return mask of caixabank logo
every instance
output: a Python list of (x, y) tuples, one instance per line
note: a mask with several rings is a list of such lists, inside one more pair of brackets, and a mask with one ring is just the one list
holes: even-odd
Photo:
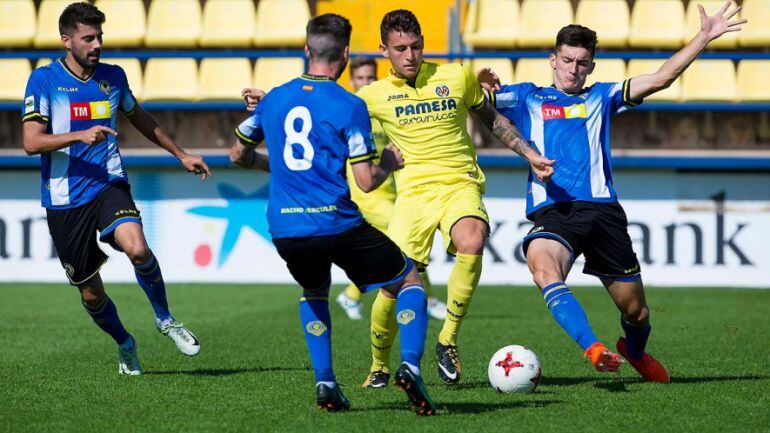
[[(226, 222), (226, 227), (218, 248), (216, 265), (219, 269), (226, 263), (244, 230), (251, 230), (266, 240), (271, 241), (266, 215), (268, 200), (268, 184), (250, 193), (246, 193), (231, 184), (221, 183), (217, 186), (220, 197), (226, 200), (226, 204), (222, 206), (199, 206), (188, 209), (186, 212), (202, 217)], [(211, 265), (214, 257), (212, 245), (204, 242), (195, 247), (193, 254), (195, 264), (200, 267), (207, 267)]]

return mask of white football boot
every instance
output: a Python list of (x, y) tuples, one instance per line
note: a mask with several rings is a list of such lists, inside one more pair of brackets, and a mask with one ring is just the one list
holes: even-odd
[(163, 334), (169, 337), (175, 344), (179, 351), (188, 356), (196, 356), (200, 351), (200, 345), (197, 337), (182, 324), (174, 319), (168, 323), (165, 324), (158, 330)]
[(447, 307), (445, 303), (434, 297), (428, 297), (427, 302), (427, 311), (430, 317), (437, 320), (445, 321), (446, 315)]
[(119, 375), (142, 375), (142, 369), (138, 358), (136, 341), (131, 337), (133, 343), (131, 347), (124, 349), (118, 348), (119, 360)]
[(362, 304), (360, 301), (356, 301), (347, 296), (346, 292), (342, 291), (336, 298), (336, 301), (345, 312), (351, 320), (360, 320), (363, 318), (362, 313)]

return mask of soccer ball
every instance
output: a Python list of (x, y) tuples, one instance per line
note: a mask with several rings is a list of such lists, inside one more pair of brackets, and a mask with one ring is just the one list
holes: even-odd
[(489, 363), (488, 370), (488, 375), (491, 386), (501, 393), (529, 393), (533, 392), (537, 386), (541, 376), (541, 365), (535, 353), (525, 347), (518, 345), (509, 345), (498, 350), (492, 357)]

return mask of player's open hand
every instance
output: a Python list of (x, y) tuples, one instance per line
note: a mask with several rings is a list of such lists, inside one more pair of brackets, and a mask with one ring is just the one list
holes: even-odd
[(380, 167), (389, 172), (392, 172), (400, 169), (404, 167), (404, 160), (401, 151), (396, 146), (390, 143), (383, 149), (380, 159)]
[(747, 23), (747, 19), (740, 19), (729, 21), (742, 10), (739, 5), (734, 10), (729, 10), (733, 1), (726, 1), (722, 8), (714, 16), (708, 16), (705, 11), (702, 5), (698, 4), (698, 8), (700, 13), (701, 28), (701, 32), (707, 35), (709, 41), (713, 40), (728, 32), (735, 32), (741, 30), (741, 25)]
[(255, 110), (260, 100), (267, 94), (260, 89), (254, 88), (244, 88), (242, 91), (242, 96), (244, 99), (247, 107), (247, 111), (251, 112)]
[(484, 68), (479, 71), (477, 75), (479, 83), (481, 87), (488, 91), (493, 92), (500, 90), (500, 85), (501, 85), (499, 76), (490, 68)]
[(210, 169), (204, 161), (203, 158), (197, 155), (185, 154), (180, 158), (180, 162), (187, 171), (196, 175), (201, 175), (201, 180), (204, 181), (206, 180), (207, 176), (212, 176)]
[(119, 135), (116, 131), (111, 128), (101, 125), (96, 125), (86, 130), (82, 131), (80, 140), (84, 143), (89, 145), (93, 145), (97, 144), (106, 140), (107, 134), (115, 136)]
[(554, 166), (555, 161), (539, 155), (536, 155), (529, 160), (532, 171), (536, 176), (539, 181), (544, 182), (549, 182), (554, 172)]

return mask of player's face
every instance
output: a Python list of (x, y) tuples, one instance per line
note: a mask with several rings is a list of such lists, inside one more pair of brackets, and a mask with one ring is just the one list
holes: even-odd
[(94, 68), (98, 63), (100, 58), (102, 46), (102, 31), (101, 26), (92, 26), (79, 24), (72, 35), (62, 35), (62, 40), (67, 50), (71, 52), (76, 62), (83, 68)]
[(367, 85), (377, 80), (376, 67), (369, 65), (363, 65), (354, 70), (351, 74), (350, 79), (351, 86), (357, 91), (362, 87)]
[(380, 48), (384, 56), (390, 59), (393, 68), (397, 75), (410, 80), (416, 78), (423, 60), (423, 55), (424, 43), (422, 35), (417, 35), (413, 33), (404, 33), (396, 31), (391, 31), (388, 35), (387, 44), (381, 44)]
[(595, 65), (590, 51), (586, 48), (563, 45), (555, 52), (550, 55), (550, 63), (553, 70), (553, 80), (554, 84), (558, 89), (567, 93), (573, 93), (579, 91), (583, 88), (587, 77), (593, 70)]

